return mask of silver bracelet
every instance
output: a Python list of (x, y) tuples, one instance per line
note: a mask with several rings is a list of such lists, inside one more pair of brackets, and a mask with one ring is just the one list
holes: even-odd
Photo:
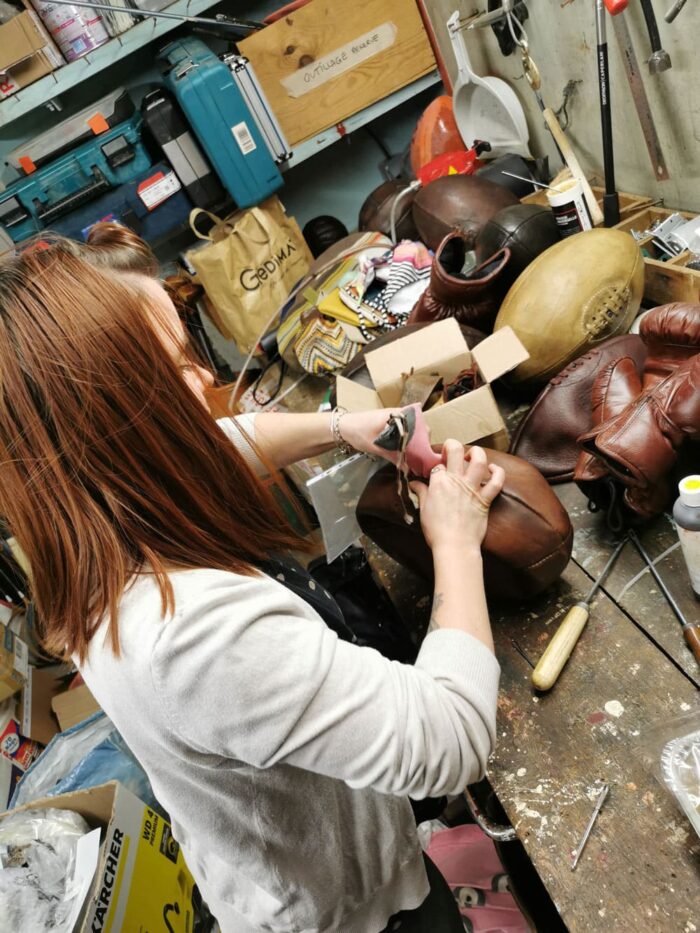
[(330, 423), (332, 435), (336, 446), (342, 454), (347, 455), (354, 453), (354, 449), (346, 442), (342, 436), (340, 429), (340, 421), (343, 416), (348, 413), (346, 408), (337, 406), (331, 412), (331, 419)]

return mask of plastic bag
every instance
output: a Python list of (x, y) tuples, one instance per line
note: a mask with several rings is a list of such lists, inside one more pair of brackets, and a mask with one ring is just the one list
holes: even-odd
[(14, 808), (46, 796), (54, 796), (117, 780), (142, 801), (164, 815), (155, 798), (147, 776), (108, 717), (102, 711), (53, 738), (42, 755), (28, 771), (19, 783), (13, 795), (10, 806)]
[(74, 882), (78, 841), (89, 832), (89, 826), (79, 814), (67, 810), (49, 809), (42, 810), (36, 809), (8, 815), (0, 822), (0, 921), (1, 929), (20, 933), (71, 933), (78, 905), (75, 900), (84, 895), (84, 887)]
[(673, 797), (692, 825), (696, 833), (700, 836), (700, 709), (680, 717), (653, 725), (646, 733), (642, 746), (642, 753), (646, 766)]
[(356, 518), (356, 508), (360, 497), (370, 477), (385, 464), (385, 460), (376, 460), (364, 454), (356, 454), (308, 480), (306, 485), (320, 524), (328, 563), (332, 562), (361, 537), (362, 532)]

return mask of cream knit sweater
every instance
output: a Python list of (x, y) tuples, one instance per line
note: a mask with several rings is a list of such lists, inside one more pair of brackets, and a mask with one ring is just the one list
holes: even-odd
[(459, 630), (436, 630), (426, 636), (414, 667), (389, 661), (375, 651), (339, 640), (308, 605), (277, 580), (201, 569), (171, 574), (177, 609), (163, 620), (159, 591), (151, 574), (139, 575), (122, 598), (119, 618), (122, 658), (112, 655), (101, 629), (94, 637), (82, 673), (91, 691), (147, 771), (158, 799), (167, 810), (189, 866), (224, 933), (292, 932), (378, 933), (393, 913), (418, 906), (427, 894), (427, 883), (408, 797), (456, 793), (482, 775), (494, 741), (499, 668), (495, 657), (477, 640)]

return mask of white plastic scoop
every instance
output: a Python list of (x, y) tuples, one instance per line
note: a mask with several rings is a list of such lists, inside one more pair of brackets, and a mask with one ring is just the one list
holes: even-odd
[(471, 147), (475, 140), (484, 140), (491, 144), (490, 158), (514, 152), (524, 158), (532, 158), (529, 149), (529, 134), (523, 109), (514, 91), (504, 80), (491, 76), (483, 77), (475, 74), (472, 68), (462, 30), (459, 11), (455, 11), (446, 22), (458, 67), (458, 77), (453, 89), (453, 110), (458, 129), (466, 146)]

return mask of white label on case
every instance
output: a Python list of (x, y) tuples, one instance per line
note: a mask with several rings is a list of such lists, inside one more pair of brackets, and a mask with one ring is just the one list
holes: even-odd
[(243, 121), (232, 127), (231, 131), (244, 157), (254, 151), (257, 147), (255, 142), (250, 132), (246, 123)]
[(162, 203), (179, 190), (181, 189), (181, 184), (174, 172), (170, 172), (145, 185), (139, 187), (138, 191), (138, 195), (146, 208), (150, 211)]
[(314, 90), (321, 85), (339, 76), (393, 45), (398, 32), (396, 25), (391, 22), (385, 22), (372, 30), (347, 43), (343, 46), (299, 69), (280, 80), (290, 97), (297, 98)]

